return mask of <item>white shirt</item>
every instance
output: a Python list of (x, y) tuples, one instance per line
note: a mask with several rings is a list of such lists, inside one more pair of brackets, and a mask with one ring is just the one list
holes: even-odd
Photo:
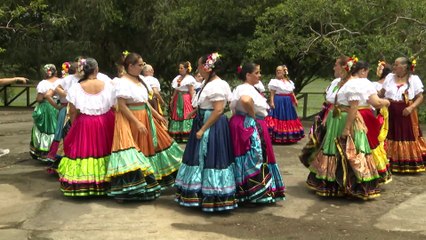
[(66, 98), (68, 102), (73, 104), (76, 108), (80, 110), (81, 113), (88, 115), (101, 115), (109, 111), (116, 101), (114, 95), (113, 91), (114, 91), (112, 84), (104, 81), (104, 89), (100, 92), (96, 94), (92, 94), (85, 92), (79, 83), (73, 85), (69, 90)]
[(246, 109), (242, 106), (241, 102), (239, 101), (242, 96), (249, 96), (253, 99), (255, 115), (259, 116), (266, 117), (268, 114), (267, 110), (269, 109), (269, 105), (267, 103), (267, 99), (260, 94), (255, 88), (255, 86), (245, 83), (236, 87), (233, 92), (231, 101), (230, 106), (231, 109), (234, 113), (238, 111), (241, 112), (247, 113)]
[[(395, 83), (396, 75), (392, 73), (391, 73), (387, 75), (383, 84), (383, 88), (385, 89), (385, 97), (394, 101), (400, 101), (404, 100), (402, 96), (404, 96), (403, 95), (407, 89), (408, 85), (409, 84), (405, 83), (398, 88), (397, 84)], [(418, 76), (416, 75), (411, 75), (408, 80), (410, 84), (409, 88), (408, 89), (408, 96), (409, 100), (412, 100), (418, 94), (423, 92), (423, 86), (422, 82)]]
[(162, 91), (161, 90), (160, 84), (158, 79), (152, 76), (144, 76), (143, 79), (151, 88), (158, 88), (158, 91)]
[(193, 98), (192, 103), (193, 107), (198, 107), (202, 109), (213, 109), (213, 105), (212, 102), (219, 101), (224, 101), (222, 100), (230, 101), (232, 96), (232, 92), (231, 92), (229, 84), (225, 81), (221, 79), (216, 79), (212, 81), (211, 81), (205, 85), (205, 86), (202, 92), (201, 89)]
[(338, 85), (341, 80), (341, 78), (335, 78), (327, 88), (326, 91), (326, 95), (325, 97), (327, 102), (330, 103), (334, 104), (335, 100), (336, 93), (338, 92), (339, 87)]
[(126, 99), (126, 103), (146, 103), (148, 100), (148, 91), (144, 86), (142, 83), (135, 83), (125, 78), (117, 78), (115, 81), (114, 87), (115, 93), (116, 98), (121, 98)]
[(275, 79), (271, 79), (268, 85), (268, 89), (270, 90), (274, 90), (276, 94), (289, 94), (293, 92), (295, 88), (294, 83), (290, 80), (282, 81), (284, 80)]
[(377, 93), (372, 82), (365, 78), (358, 78), (354, 79), (350, 79), (341, 87), (337, 93), (337, 103), (341, 105), (349, 106), (349, 101), (358, 101), (358, 106), (370, 106), (367, 102), (370, 96)]
[(42, 94), (46, 94), (49, 90), (54, 90), (55, 88), (56, 82), (60, 80), (59, 79), (54, 82), (53, 83), (47, 80), (43, 80), (39, 82), (36, 88), (37, 92), (38, 93)]
[(180, 85), (178, 84), (178, 80), (181, 76), (179, 75), (175, 77), (172, 82), (172, 87), (177, 90), (179, 91), (188, 92), (189, 90), (188, 86), (194, 86), (196, 82), (196, 79), (191, 75), (186, 75), (182, 80), (180, 83)]

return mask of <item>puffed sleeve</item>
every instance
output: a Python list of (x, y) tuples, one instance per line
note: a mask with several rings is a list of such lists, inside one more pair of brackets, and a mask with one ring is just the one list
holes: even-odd
[(175, 77), (172, 81), (172, 88), (175, 89), (179, 86), (178, 85), (177, 81), (180, 76), (179, 75)]
[(424, 87), (420, 78), (416, 75), (412, 75), (410, 79), (410, 84), (411, 84), (414, 91), (414, 95), (416, 95), (423, 92), (424, 91), (423, 89)]
[(80, 84), (73, 84), (69, 90), (68, 90), (66, 98), (68, 102), (73, 104), (76, 105), (76, 102), (78, 98), (78, 93), (79, 93), (78, 89), (80, 86)]
[(47, 91), (53, 88), (53, 84), (46, 80), (43, 80), (37, 85), (36, 90), (37, 88), (37, 93), (45, 94)]
[(358, 86), (360, 85), (359, 83), (355, 83), (355, 81), (351, 81), (347, 83), (345, 84), (347, 84), (345, 92), (345, 96), (348, 102), (349, 101), (360, 101), (365, 98), (364, 97), (363, 93)]
[(391, 73), (387, 75), (383, 83), (382, 88), (386, 90), (386, 88), (387, 90), (390, 84), (392, 80), (393, 82), (394, 76), (394, 75), (395, 74)]
[(114, 94), (116, 98), (131, 99), (132, 97), (132, 92), (131, 85), (127, 82), (129, 81), (124, 80), (120, 79), (122, 80), (116, 80), (114, 87)]
[(232, 99), (232, 93), (229, 86), (226, 82), (222, 81), (224, 82), (220, 82), (220, 84), (215, 84), (210, 87), (206, 93), (206, 95), (209, 101), (213, 102), (216, 101), (224, 101), (222, 100), (231, 101)]
[(275, 79), (271, 79), (269, 83), (268, 84), (268, 88), (269, 90), (273, 90), (275, 91), (279, 89), (279, 85), (277, 80)]
[(183, 80), (181, 84), (183, 86), (188, 86), (190, 85), (194, 86), (196, 82), (196, 79), (191, 75), (187, 75)]

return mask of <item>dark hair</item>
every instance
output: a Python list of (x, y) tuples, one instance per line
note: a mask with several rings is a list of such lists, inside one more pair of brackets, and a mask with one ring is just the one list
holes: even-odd
[[(210, 68), (213, 70), (210, 73), (208, 78), (207, 78), (205, 83), (204, 86), (210, 81), (212, 77), (216, 75), (216, 73), (221, 71), (223, 67), (223, 62), (221, 58), (219, 58), (214, 62), (214, 66)], [(207, 54), (203, 56), (202, 55), (201, 60), (202, 64), (204, 65), (211, 54)]]
[(187, 70), (186, 73), (187, 74), (188, 74), (192, 71), (192, 67), (190, 62), (188, 61), (182, 61), (184, 62), (180, 62), (179, 65), (183, 65), (183, 67)]
[(69, 70), (68, 68), (68, 73), (71, 74), (75, 74), (77, 72), (78, 64), (77, 62), (72, 62), (70, 65)]
[(84, 74), (82, 78), (78, 81), (80, 83), (88, 79), (89, 76), (95, 72), (98, 67), (98, 64), (96, 60), (92, 58), (86, 58), (84, 62), (82, 66), (82, 67)]
[(352, 76), (358, 73), (360, 70), (365, 69), (369, 69), (370, 66), (369, 63), (368, 63), (364, 61), (360, 61), (356, 62), (351, 68), (350, 71), (350, 75), (352, 75)]
[(47, 64), (43, 66), (43, 71), (44, 77), (49, 78), (53, 77), (57, 75), (57, 70), (55, 65), (53, 64)]
[(246, 74), (249, 73), (253, 73), (256, 69), (258, 65), (254, 63), (246, 63), (242, 65), (241, 69), (238, 73), (238, 78), (243, 81), (246, 81)]
[[(126, 71), (128, 74), (128, 69), (129, 65), (134, 65), (138, 63), (139, 59), (142, 59), (141, 55), (137, 53), (132, 52), (127, 54), (126, 55), (122, 54), (121, 59), (122, 60), (120, 64), (118, 65), (118, 69), (123, 69), (124, 67), (125, 73)], [(138, 81), (143, 84), (149, 94), (149, 90), (145, 82), (141, 79), (139, 75), (133, 77), (137, 77)]]
[(387, 75), (392, 72), (392, 68), (391, 65), (390, 65), (386, 63), (384, 66), (383, 70), (382, 71), (382, 75), (381, 73), (380, 79), (382, 79), (386, 78)]

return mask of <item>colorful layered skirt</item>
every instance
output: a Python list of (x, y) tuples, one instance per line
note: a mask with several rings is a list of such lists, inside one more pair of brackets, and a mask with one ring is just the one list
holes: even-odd
[(59, 111), (57, 119), (57, 127), (55, 133), (49, 152), (47, 156), (47, 161), (52, 162), (52, 163), (59, 160), (63, 156), (58, 155), (58, 152), (59, 146), (61, 142), (64, 137), (64, 131), (65, 120), (67, 116), (67, 109), (66, 104), (63, 104), (63, 106)]
[(265, 121), (260, 118), (257, 121), (251, 117), (244, 114), (235, 114), (231, 119), (229, 123), (235, 158), (235, 167), (234, 171), (236, 182), (236, 196), (239, 202), (264, 203), (270, 203), (285, 199), (285, 187), (280, 173), (276, 163), (271, 141)]
[(326, 127), (325, 123), (329, 112), (333, 105), (324, 101), (321, 111), (315, 116), (313, 124), (310, 129), (309, 136), (309, 140), (303, 148), (301, 153), (299, 157), (300, 162), (306, 167), (308, 167), (316, 154), (320, 149), (322, 141), (326, 132)]
[(330, 113), (328, 115), (326, 124), (327, 128), (323, 141), (321, 150), (316, 155), (309, 167), (310, 172), (307, 179), (307, 185), (316, 192), (319, 196), (346, 196), (360, 198), (365, 200), (374, 198), (380, 196), (380, 191), (378, 187), (380, 177), (372, 155), (366, 134), (367, 129), (361, 115), (358, 113), (351, 130), (352, 134), (346, 138), (340, 138), (346, 123), (347, 115), (346, 111), (338, 114)]
[(37, 105), (32, 114), (34, 124), (32, 130), (30, 145), (30, 153), (33, 158), (39, 160), (43, 161), (47, 161), (47, 156), (54, 138), (57, 127), (57, 120), (58, 110), (52, 106), (49, 102), (43, 101)]
[(61, 189), (65, 196), (91, 196), (106, 195), (109, 185), (106, 178), (107, 168), (111, 153), (111, 149), (113, 140), (114, 122), (114, 112), (111, 110), (106, 113), (101, 115), (91, 115), (79, 114), (74, 121), (67, 135), (64, 140), (64, 148), (65, 156), (62, 158), (58, 168), (59, 180), (61, 185)]
[(379, 183), (388, 183), (392, 180), (392, 176), (389, 163), (386, 152), (384, 146), (384, 137), (386, 137), (388, 129), (387, 125), (388, 123), (388, 118), (387, 109), (383, 108), (380, 110), (381, 114), (376, 117), (373, 112), (372, 108), (366, 107), (368, 108), (358, 109), (365, 123), (368, 130), (366, 134), (370, 147), (378, 172), (380, 176)]
[[(117, 199), (124, 200), (151, 200), (159, 197), (161, 188), (154, 175), (154, 169), (149, 160), (142, 152), (134, 140), (130, 121), (119, 111), (115, 114), (115, 120), (114, 137), (111, 156), (108, 164), (106, 177), (108, 182), (110, 182), (110, 188), (107, 194)], [(150, 130), (149, 126), (146, 130)]]
[(392, 172), (406, 173), (425, 172), (426, 150), (426, 145), (418, 124), (418, 120), (417, 111), (415, 110), (408, 116), (403, 116), (402, 113), (405, 108), (410, 105), (402, 101), (396, 102), (392, 100), (389, 109), (389, 129), (386, 142), (387, 148), (387, 153), (390, 163)]
[[(165, 126), (160, 123), (154, 118), (152, 116), (151, 111), (146, 104), (137, 104), (128, 106), (131, 111), (138, 120), (145, 125), (148, 133), (142, 133), (132, 124), (129, 125), (133, 141), (136, 146), (136, 150), (141, 152), (148, 160), (151, 169), (142, 170), (147, 174), (153, 171), (156, 182), (163, 187), (168, 187), (174, 184), (176, 175), (182, 161), (183, 151), (175, 141), (168, 134)], [(125, 149), (128, 145), (124, 146), (118, 146), (117, 151)], [(151, 187), (154, 187), (154, 182), (150, 181), (146, 183)]]
[(170, 120), (168, 129), (169, 135), (173, 138), (178, 142), (187, 142), (192, 127), (193, 119), (186, 119), (186, 116), (193, 110), (191, 100), (191, 95), (187, 92), (183, 92), (177, 91), (177, 93), (172, 100), (170, 112)]
[(234, 173), (234, 158), (232, 148), (232, 144), (227, 117), (223, 115), (208, 129), (204, 133), (201, 139), (196, 139), (196, 134), (211, 115), (212, 110), (199, 110), (194, 122), (184, 154), (182, 166), (180, 168), (176, 180), (175, 186), (177, 190), (175, 199), (180, 205), (188, 207), (198, 207), (207, 212), (231, 210), (237, 208), (237, 201), (235, 197), (236, 187)]
[(265, 119), (267, 123), (271, 138), (274, 143), (295, 143), (301, 140), (304, 136), (304, 129), (293, 104), (294, 102), (294, 98), (293, 94), (276, 94), (274, 98), (274, 102), (275, 108), (270, 110), (269, 115)]

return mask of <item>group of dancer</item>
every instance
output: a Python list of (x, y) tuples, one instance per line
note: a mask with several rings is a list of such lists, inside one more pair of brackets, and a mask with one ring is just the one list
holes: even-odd
[[(229, 84), (218, 76), (222, 66), (222, 57), (217, 52), (198, 58), (196, 77), (191, 76), (192, 68), (189, 62), (179, 63), (179, 75), (171, 81), (174, 89), (169, 106), (170, 123), (163, 116), (163, 102), (159, 80), (153, 77), (154, 70), (136, 53), (123, 52), (117, 78), (111, 79), (100, 72), (95, 58), (78, 58), (75, 62), (63, 65), (65, 77), (56, 78), (56, 67), (50, 64), (44, 67), (46, 79), (37, 85), (37, 105), (33, 114), (34, 124), (31, 140), (31, 153), (34, 158), (52, 162), (49, 169), (58, 173), (62, 192), (67, 196), (107, 195), (119, 201), (132, 200), (152, 200), (158, 198), (164, 188), (174, 186), (176, 190), (175, 201), (183, 206), (198, 207), (207, 212), (231, 210), (244, 203), (271, 203), (285, 199), (285, 187), (271, 143), (295, 143), (304, 137), (303, 127), (296, 113), (297, 100), (294, 94), (294, 84), (288, 77), (287, 66), (276, 67), (276, 78), (269, 81), (270, 99), (265, 98), (259, 64), (247, 63), (238, 68), (238, 78), (242, 81), (232, 92)], [(326, 90), (326, 100), (310, 131), (309, 139), (299, 158), (310, 171), (306, 184), (320, 196), (346, 196), (368, 200), (380, 195), (380, 185), (392, 181), (392, 172), (411, 173), (425, 171), (426, 147), (419, 127), (416, 109), (422, 101), (423, 85), (419, 77), (413, 74), (415, 63), (404, 57), (396, 59), (392, 69), (386, 62), (379, 62), (377, 70), (380, 80), (374, 84), (368, 80), (369, 64), (354, 57), (341, 56), (337, 59), (334, 67), (335, 79)], [(233, 116), (228, 120), (224, 112), (228, 103)], [(184, 152), (175, 140), (187, 143)]]
[[(183, 206), (198, 207), (207, 212), (231, 210), (243, 203), (271, 203), (285, 199), (285, 186), (276, 162), (267, 121), (269, 106), (265, 97), (253, 86), (260, 82), (260, 66), (253, 63), (243, 65), (238, 75), (242, 82), (232, 94), (229, 84), (217, 75), (223, 64), (219, 53), (208, 54), (198, 60), (198, 73), (204, 82), (197, 87), (192, 76), (188, 74), (192, 70), (189, 62), (180, 63), (179, 74), (172, 83), (175, 89), (170, 105), (170, 123), (163, 117), (161, 107), (165, 103), (159, 93), (161, 89), (158, 80), (154, 78), (152, 66), (146, 64), (138, 53), (123, 52), (117, 78), (112, 79), (99, 72), (97, 61), (92, 58), (78, 58), (75, 62), (63, 65), (66, 76), (58, 79), (55, 66), (48, 64), (43, 68), (46, 78), (37, 85), (37, 105), (33, 114), (34, 123), (31, 140), (31, 156), (42, 161), (52, 162), (49, 171), (58, 173), (61, 189), (65, 196), (92, 196), (107, 195), (119, 201), (134, 200), (150, 200), (158, 198), (164, 188), (172, 186), (176, 188), (176, 202)], [(223, 111), (229, 102), (233, 114), (229, 122)], [(182, 150), (172, 137), (187, 141), (186, 149)], [(292, 133), (289, 138), (292, 142), (297, 137)], [(185, 105), (190, 100), (190, 106)], [(297, 136), (303, 137), (303, 132)]]
[(416, 60), (411, 60), (405, 57), (400, 57), (395, 60), (393, 69), (383, 61), (379, 62), (377, 69), (377, 75), (381, 79), (373, 84), (367, 78), (370, 67), (368, 63), (359, 60), (355, 57), (341, 57), (337, 59), (334, 67), (335, 79), (326, 90), (326, 100), (321, 111), (316, 117), (310, 133), (310, 138), (299, 157), (301, 161), (310, 171), (307, 180), (308, 187), (314, 190), (319, 196), (342, 196), (360, 198), (366, 200), (380, 196), (380, 185), (392, 181), (392, 172), (401, 173), (425, 172), (426, 146), (419, 127), (416, 109), (423, 100), (423, 85), (419, 77), (413, 74)]

